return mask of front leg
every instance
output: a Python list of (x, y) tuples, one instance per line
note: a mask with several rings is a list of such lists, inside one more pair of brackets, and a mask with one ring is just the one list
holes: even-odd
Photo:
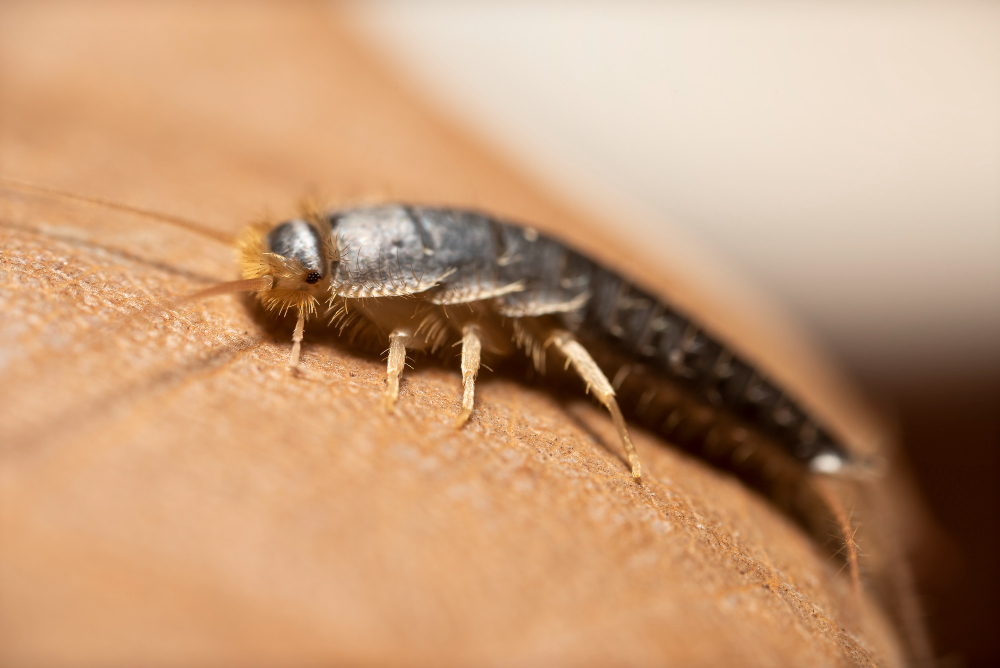
[(293, 344), (291, 353), (289, 358), (288, 367), (291, 371), (297, 371), (299, 368), (301, 349), (301, 344), (304, 337), (305, 313), (305, 309), (299, 307), (296, 327), (295, 327), (292, 340)]

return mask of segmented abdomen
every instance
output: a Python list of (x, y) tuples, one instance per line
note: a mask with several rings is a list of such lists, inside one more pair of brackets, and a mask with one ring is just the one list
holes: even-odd
[[(816, 462), (819, 456), (834, 457), (842, 464), (849, 460), (848, 452), (810, 418), (788, 395), (766, 380), (763, 375), (701, 329), (694, 322), (678, 313), (662, 301), (637, 288), (612, 271), (595, 265), (591, 280), (591, 296), (588, 302), (582, 328), (588, 332), (598, 332), (608, 345), (618, 347), (638, 362), (657, 371), (695, 395), (701, 402), (717, 410), (726, 411), (773, 438), (790, 454), (801, 460)], [(821, 469), (829, 467), (829, 461), (819, 460)]]

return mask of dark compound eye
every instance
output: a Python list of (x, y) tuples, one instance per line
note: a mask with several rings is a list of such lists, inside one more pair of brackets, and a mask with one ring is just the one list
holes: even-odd
[(306, 278), (306, 282), (310, 284), (314, 284), (318, 282), (322, 277), (320, 273), (316, 271), (313, 271), (308, 274)]

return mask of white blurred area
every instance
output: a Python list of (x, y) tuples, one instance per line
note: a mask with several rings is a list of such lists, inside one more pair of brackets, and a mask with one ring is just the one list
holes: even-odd
[(651, 256), (680, 235), (690, 238), (787, 307), (858, 373), (899, 383), (936, 377), (991, 374), (1000, 369), (1000, 2), (750, 3), (389, 2), (357, 2), (349, 7), (363, 35), (434, 104), (569, 201), (581, 203), (616, 225), (624, 244)]

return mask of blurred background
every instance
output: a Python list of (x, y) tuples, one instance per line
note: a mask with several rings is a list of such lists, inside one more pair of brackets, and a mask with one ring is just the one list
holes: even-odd
[(917, 563), (924, 602), (939, 652), (952, 665), (1000, 665), (997, 632), (1000, 472), (1000, 4), (984, 2), (755, 3), (361, 2), (346, 6), (357, 31), (424, 99), (541, 182), (613, 222), (622, 244), (644, 259), (684, 257), (690, 271), (710, 282), (725, 274), (769, 295), (799, 319), (897, 419), (917, 479), (943, 529)]
[[(742, 289), (755, 304), (762, 294), (810, 331), (896, 423), (913, 473), (938, 525), (915, 558), (920, 591), (939, 655), (947, 666), (1000, 666), (996, 602), (1000, 596), (1000, 208), (1000, 4), (993, 2), (599, 2), (321, 2), (286, 5), (86, 5), (5, 5), (0, 27), (0, 78), (36, 95), (13, 95), (0, 84), (0, 123), (6, 171), (88, 191), (88, 183), (113, 183), (121, 199), (219, 224), (238, 220), (263, 202), (284, 200), (311, 178), (331, 187), (381, 179), (384, 167), (448, 140), (451, 151), (428, 157), (426, 169), (397, 170), (409, 192), (430, 193), (445, 173), (459, 181), (470, 163), (479, 171), (469, 184), (496, 181), (493, 201), (529, 189), (461, 143), (470, 136), (531, 177), (530, 184), (602, 222), (639, 267), (651, 262), (700, 285)], [(151, 545), (175, 547), (171, 537), (201, 536), (182, 524), (148, 522), (143, 512), (160, 508), (154, 498), (130, 514), (109, 501), (93, 531), (150, 526)], [(222, 570), (242, 544), (214, 525), (222, 511), (202, 523), (210, 550), (191, 539), (190, 562)], [(411, 99), (357, 74), (375, 72), (369, 54), (435, 113), (406, 108), (399, 118), (373, 119), (374, 102)], [(188, 486), (184, 458), (149, 459), (122, 447), (154, 471), (173, 464), (162, 480)], [(75, 526), (74, 507), (42, 518), (54, 527)], [(220, 469), (204, 469), (207, 491), (229, 482)], [(78, 553), (54, 541), (44, 553), (77, 560)], [(340, 506), (325, 530), (351, 525)], [(37, 573), (46, 581), (64, 562), (49, 560)], [(341, 90), (362, 95), (332, 110)], [(355, 70), (341, 62), (362, 52), (366, 61)], [(112, 467), (110, 479), (145, 484)], [(95, 476), (82, 491), (103, 490), (105, 478)], [(122, 597), (120, 609), (135, 617), (132, 599)], [(62, 598), (36, 610), (62, 610)], [(254, 198), (228, 196), (254, 187)], [(21, 602), (38, 598), (26, 584)], [(111, 490), (136, 498), (132, 486)], [(310, 30), (329, 16), (329, 29)], [(255, 463), (270, 474), (267, 457)], [(287, 10), (288, 23), (271, 19)]]

